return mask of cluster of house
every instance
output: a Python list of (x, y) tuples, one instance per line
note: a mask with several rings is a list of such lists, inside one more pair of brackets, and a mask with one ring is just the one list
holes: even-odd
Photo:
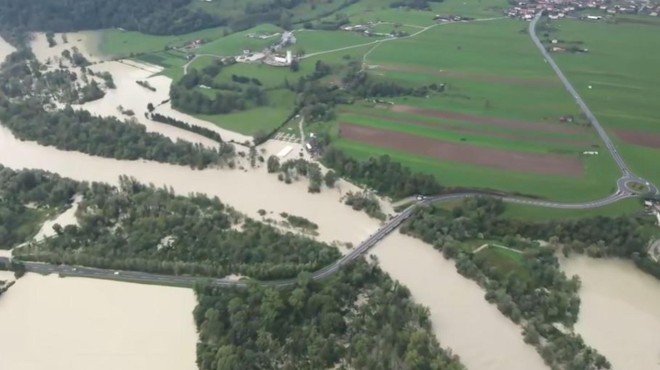
[[(611, 15), (620, 14), (643, 14), (651, 16), (658, 16), (660, 13), (660, 4), (653, 4), (646, 0), (631, 0), (623, 1), (618, 4), (613, 4), (612, 0), (543, 0), (533, 1), (520, 1), (515, 5), (505, 11), (506, 15), (510, 17), (525, 20), (532, 20), (537, 13), (543, 12), (551, 19), (561, 19), (573, 14), (575, 11), (590, 10), (595, 10), (604, 12)], [(603, 17), (599, 15), (587, 15), (580, 18), (592, 20), (601, 20)]]
[[(236, 61), (242, 63), (251, 63), (260, 61), (268, 65), (281, 67), (284, 66), (290, 66), (295, 59), (291, 51), (289, 50), (283, 51), (288, 47), (298, 42), (292, 32), (287, 31), (282, 33), (279, 41), (260, 52), (254, 52), (248, 49), (243, 50), (242, 54), (235, 58)], [(266, 39), (277, 36), (279, 34), (249, 34), (247, 37), (253, 38)]]

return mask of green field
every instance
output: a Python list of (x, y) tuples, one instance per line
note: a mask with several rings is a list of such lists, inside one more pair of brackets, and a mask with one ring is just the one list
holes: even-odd
[[(602, 144), (593, 130), (580, 121), (579, 110), (549, 67), (544, 62), (526, 32), (527, 23), (506, 19), (481, 22), (440, 25), (412, 38), (382, 42), (370, 52), (366, 62), (376, 67), (371, 69), (379, 78), (407, 86), (417, 86), (433, 82), (447, 84), (446, 92), (439, 94), (432, 94), (425, 98), (388, 98), (392, 103), (425, 109), (520, 121), (558, 128), (556, 132), (517, 129), (470, 121), (460, 121), (403, 113), (396, 113), (364, 104), (342, 108), (337, 121), (453, 143), (460, 143), (517, 153), (554, 154), (576, 156), (587, 150), (602, 150)], [(435, 175), (441, 183), (451, 186), (492, 189), (538, 196), (567, 202), (601, 198), (614, 192), (618, 170), (606, 151), (597, 156), (583, 157), (584, 173), (578, 177), (541, 175), (499, 170), (463, 163), (447, 162), (408, 153), (370, 146), (336, 137), (337, 128), (331, 130), (336, 138), (335, 145), (356, 157), (365, 158), (375, 155), (387, 154), (413, 169)], [(575, 129), (573, 133), (562, 132), (559, 118), (564, 115), (573, 115), (578, 123), (569, 124)]]
[(195, 115), (196, 117), (213, 123), (223, 128), (247, 135), (253, 135), (258, 133), (269, 132), (279, 127), (292, 112), (295, 99), (295, 95), (287, 90), (276, 90), (268, 93), (268, 105), (230, 114), (214, 115)]
[[(594, 113), (609, 132), (627, 163), (640, 175), (660, 185), (660, 174), (658, 162), (660, 155), (660, 146), (653, 148), (624, 142), (618, 139), (614, 130), (623, 130), (656, 136), (660, 141), (660, 115), (658, 115), (658, 101), (660, 101), (660, 74), (657, 69), (660, 64), (660, 23), (651, 25), (628, 23), (583, 22), (572, 20), (551, 23), (560, 30), (550, 36), (582, 41), (589, 52), (584, 54), (556, 54), (555, 59)], [(629, 16), (628, 18), (645, 21), (650, 18)]]
[(529, 272), (524, 263), (524, 256), (520, 253), (497, 247), (489, 246), (474, 255), (475, 263), (485, 266), (484, 270), (488, 271), (490, 275), (494, 275), (503, 277), (510, 274), (514, 274), (517, 278), (525, 280), (529, 278)]
[(208, 39), (210, 40), (222, 37), (223, 33), (223, 28), (214, 28), (187, 34), (175, 36), (157, 36), (144, 34), (137, 32), (123, 31), (115, 29), (100, 31), (100, 40), (99, 51), (105, 55), (120, 57), (127, 57), (133, 54), (148, 53), (162, 51), (167, 47), (181, 46), (198, 39)]
[(315, 52), (331, 50), (356, 45), (370, 43), (383, 38), (369, 37), (353, 32), (341, 31), (306, 30), (296, 33), (297, 42), (293, 49), (296, 50), (300, 49), (304, 50), (306, 54), (316, 53)]

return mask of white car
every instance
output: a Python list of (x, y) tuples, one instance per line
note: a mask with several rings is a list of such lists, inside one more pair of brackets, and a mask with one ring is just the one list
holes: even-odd
[(115, 271), (114, 274), (115, 275), (119, 275), (119, 271)]

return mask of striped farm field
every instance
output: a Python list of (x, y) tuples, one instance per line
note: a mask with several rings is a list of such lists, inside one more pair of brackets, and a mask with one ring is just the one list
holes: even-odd
[(398, 105), (367, 106), (358, 104), (342, 108), (337, 122), (335, 145), (353, 156), (364, 158), (371, 156), (386, 154), (412, 169), (434, 175), (444, 184), (450, 186), (471, 187), (518, 193), (552, 199), (567, 201), (593, 199), (610, 194), (618, 172), (610, 157), (605, 153), (597, 155), (583, 155), (584, 151), (601, 151), (600, 143), (589, 127), (572, 123), (534, 122), (514, 119), (508, 120), (497, 118)]

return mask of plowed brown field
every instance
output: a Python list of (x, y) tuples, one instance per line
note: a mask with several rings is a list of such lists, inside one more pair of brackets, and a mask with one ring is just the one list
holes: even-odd
[(625, 142), (631, 144), (636, 145), (643, 146), (655, 149), (660, 149), (660, 134), (653, 134), (649, 133), (632, 131), (628, 130), (616, 130), (615, 132), (618, 137)]
[(474, 145), (445, 142), (427, 138), (390, 131), (342, 123), (340, 127), (340, 136), (345, 139), (358, 142), (377, 147), (390, 149), (407, 153), (434, 158), (439, 160), (480, 166), (504, 170), (545, 175), (580, 176), (583, 172), (583, 166), (578, 157), (571, 157), (551, 154), (545, 155), (511, 152), (495, 149), (478, 147)]

